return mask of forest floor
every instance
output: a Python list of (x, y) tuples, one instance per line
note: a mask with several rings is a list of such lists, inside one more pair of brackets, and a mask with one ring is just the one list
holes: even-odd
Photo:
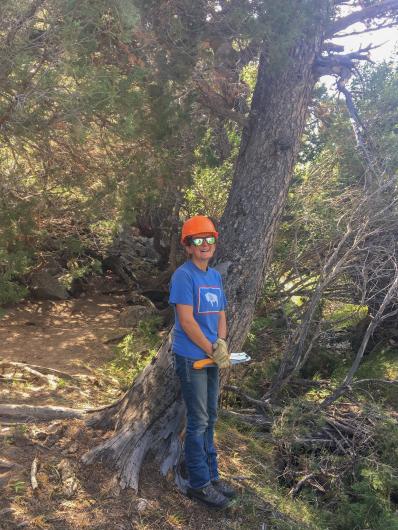
[[(85, 529), (95, 530), (150, 529), (251, 529), (268, 530), (275, 527), (270, 522), (273, 517), (289, 522), (290, 516), (279, 511), (272, 484), (266, 485), (267, 459), (272, 448), (256, 443), (254, 431), (243, 432), (225, 421), (220, 421), (217, 435), (218, 439), (221, 472), (229, 476), (239, 493), (238, 498), (227, 511), (210, 510), (189, 500), (179, 492), (170, 478), (161, 478), (148, 458), (137, 495), (131, 490), (120, 490), (112, 470), (104, 465), (84, 466), (80, 459), (84, 452), (98, 443), (104, 433), (87, 428), (81, 419), (43, 422), (0, 423), (0, 529), (16, 528), (70, 530)], [(123, 295), (115, 289), (115, 294), (105, 294), (103, 284), (100, 290), (94, 288), (77, 299), (56, 302), (42, 301), (22, 303), (8, 310), (0, 321), (0, 402), (13, 404), (52, 405), (85, 409), (110, 403), (124, 391), (112, 368), (115, 353), (115, 345), (126, 330), (119, 327), (119, 315), (126, 306)], [(32, 462), (37, 463), (37, 488), (32, 489)], [(299, 528), (314, 528), (303, 523)]]

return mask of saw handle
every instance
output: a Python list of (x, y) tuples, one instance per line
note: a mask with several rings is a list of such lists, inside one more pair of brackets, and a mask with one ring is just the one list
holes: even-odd
[(204, 359), (196, 361), (193, 364), (193, 368), (196, 369), (200, 369), (216, 364), (213, 359), (209, 358), (205, 359)]

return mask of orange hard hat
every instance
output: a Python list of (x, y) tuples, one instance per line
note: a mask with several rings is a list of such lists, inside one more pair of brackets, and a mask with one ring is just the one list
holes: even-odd
[(184, 223), (182, 228), (181, 243), (184, 244), (186, 238), (198, 234), (205, 233), (209, 233), (213, 234), (217, 239), (218, 234), (213, 223), (209, 217), (201, 215), (197, 215), (189, 219)]

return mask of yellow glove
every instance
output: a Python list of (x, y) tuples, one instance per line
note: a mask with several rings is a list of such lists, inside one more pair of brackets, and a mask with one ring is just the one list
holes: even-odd
[(213, 351), (211, 357), (215, 362), (220, 369), (229, 368), (231, 365), (230, 356), (228, 351), (228, 347), (226, 342), (224, 339), (218, 338), (216, 342), (213, 345)]

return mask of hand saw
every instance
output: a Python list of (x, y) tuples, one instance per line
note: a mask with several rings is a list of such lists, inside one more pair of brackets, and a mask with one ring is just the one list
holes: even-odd
[[(243, 352), (238, 352), (240, 353), (231, 353), (230, 356), (231, 364), (234, 365), (251, 360), (251, 357), (247, 354)], [(193, 364), (193, 368), (196, 369), (201, 369), (216, 364), (214, 360), (210, 358), (206, 358), (206, 359), (199, 360), (194, 362)]]

